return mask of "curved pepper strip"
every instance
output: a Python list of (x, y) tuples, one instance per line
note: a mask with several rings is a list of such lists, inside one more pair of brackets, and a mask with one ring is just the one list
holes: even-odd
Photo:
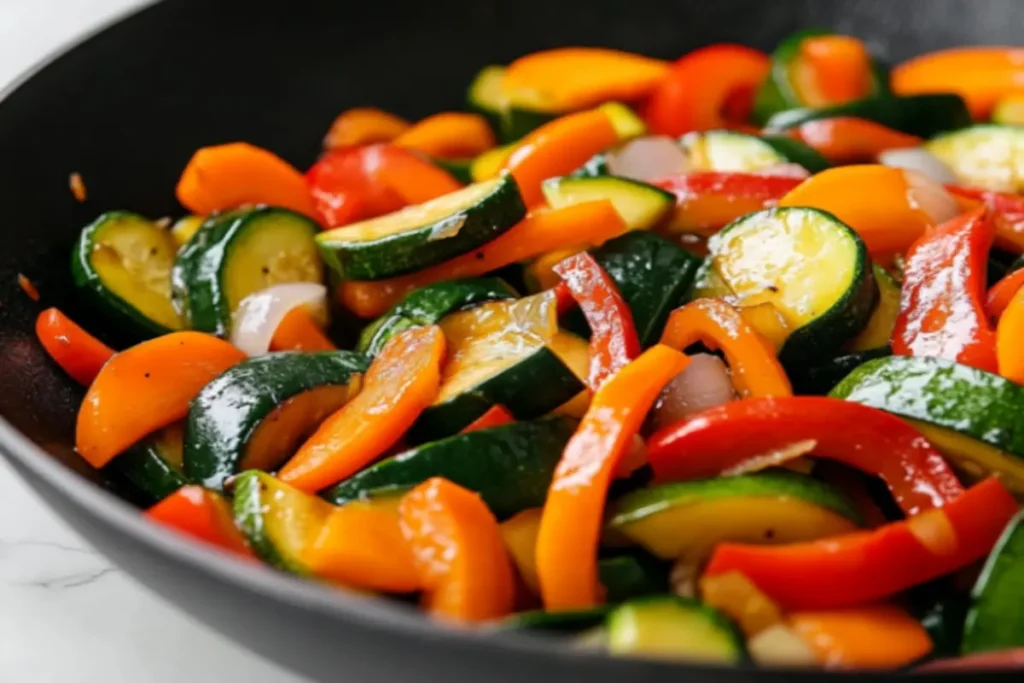
[(1024, 253), (1024, 197), (1017, 194), (947, 185), (946, 189), (957, 197), (982, 202), (989, 211), (994, 227), (994, 247), (1014, 253)]
[(892, 348), (895, 355), (939, 357), (991, 372), (997, 372), (994, 331), (990, 327), (984, 305), (987, 261), (993, 235), (991, 222), (982, 208), (958, 216), (944, 223), (918, 240), (909, 251), (905, 263), (900, 312), (896, 320), (892, 336)]
[(771, 207), (803, 182), (802, 178), (727, 172), (695, 172), (665, 178), (652, 184), (675, 195), (676, 206), (672, 215), (666, 224), (666, 230), (673, 233), (691, 233), (709, 237), (729, 223), (747, 214)]
[(793, 129), (787, 131), (787, 135), (801, 141), (819, 152), (832, 164), (839, 165), (874, 162), (879, 154), (885, 150), (918, 147), (923, 143), (922, 138), (889, 128), (876, 122), (855, 117), (835, 117), (808, 121)]
[(42, 311), (36, 321), (36, 335), (42, 345), (54, 361), (70, 376), (84, 386), (90, 385), (107, 361), (114, 356), (115, 351), (90, 334), (71, 320), (55, 307)]
[(553, 267), (553, 271), (561, 277), (580, 307), (591, 329), (589, 383), (591, 390), (597, 390), (607, 378), (626, 365), (640, 354), (641, 347), (630, 309), (618, 290), (615, 283), (593, 256), (586, 252), (582, 252), (566, 259)]
[[(714, 552), (705, 573), (710, 576), (739, 571), (786, 611), (827, 609), (855, 605), (882, 599), (972, 564), (990, 552), (1007, 524), (1019, 509), (1018, 503), (998, 480), (991, 477), (950, 500), (944, 507), (873, 530), (810, 542), (770, 547), (722, 543)], [(941, 529), (944, 536), (938, 544), (924, 531), (929, 527)]]
[(788, 377), (766, 341), (744, 321), (739, 312), (732, 306), (722, 301), (713, 299), (699, 299), (674, 311), (669, 317), (660, 343), (683, 351), (694, 343), (700, 342), (711, 349), (721, 349), (725, 354), (736, 387), (742, 397), (791, 396), (792, 390)]
[(829, 397), (798, 396), (783, 398), (756, 398), (738, 401), (706, 410), (684, 421), (660, 430), (649, 439), (647, 457), (659, 482), (695, 479), (714, 476), (763, 455), (800, 441), (815, 440), (815, 456), (833, 459), (883, 479), (903, 511), (909, 515), (947, 504), (963, 492), (963, 488), (941, 454), (911, 426), (891, 414), (863, 405)]
[(602, 601), (597, 570), (597, 552), (608, 488), (651, 407), (664, 386), (687, 367), (689, 359), (679, 352), (662, 345), (655, 345), (609, 378), (594, 395), (590, 407), (566, 447), (554, 475), (543, 510), (536, 551), (538, 576), (545, 607), (550, 611), (592, 607)]
[(1007, 275), (989, 289), (986, 297), (985, 310), (991, 320), (998, 320), (1016, 294), (1024, 285), (1024, 267)]

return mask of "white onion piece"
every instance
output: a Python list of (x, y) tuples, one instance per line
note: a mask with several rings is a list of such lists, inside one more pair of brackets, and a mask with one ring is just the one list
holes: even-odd
[(941, 184), (917, 171), (904, 169), (904, 175), (908, 186), (907, 195), (910, 206), (921, 209), (930, 216), (936, 225), (944, 222), (960, 214), (960, 207), (956, 200)]
[(781, 163), (759, 169), (753, 172), (752, 175), (776, 177), (788, 177), (800, 179), (806, 179), (812, 175), (807, 169), (800, 165), (795, 163)]
[(956, 175), (942, 160), (923, 148), (916, 147), (914, 148), (901, 148), (885, 150), (878, 155), (878, 162), (886, 166), (916, 171), (941, 184), (954, 184), (959, 181)]
[(719, 475), (728, 477), (741, 475), (760, 471), (767, 468), (785, 465), (796, 459), (813, 452), (817, 445), (817, 441), (813, 439), (808, 439), (785, 445), (773, 450), (751, 457), (732, 467), (722, 471)]
[(748, 640), (748, 651), (752, 659), (759, 665), (770, 667), (818, 668), (820, 665), (814, 652), (799, 635), (786, 625), (778, 624), (765, 630)]
[(230, 342), (244, 352), (251, 356), (267, 353), (274, 333), (285, 316), (293, 309), (300, 306), (306, 307), (320, 320), (326, 322), (327, 300), (327, 288), (321, 284), (315, 283), (286, 283), (272, 286), (248, 296), (242, 301), (234, 315)]
[(676, 423), (692, 415), (713, 407), (727, 403), (737, 397), (726, 365), (719, 357), (708, 354), (696, 354), (685, 370), (671, 380), (663, 390), (652, 413), (653, 426), (657, 429)]
[(683, 173), (689, 170), (689, 162), (686, 154), (675, 140), (666, 136), (649, 136), (637, 138), (625, 143), (605, 156), (609, 172), (613, 175), (641, 181), (648, 182)]

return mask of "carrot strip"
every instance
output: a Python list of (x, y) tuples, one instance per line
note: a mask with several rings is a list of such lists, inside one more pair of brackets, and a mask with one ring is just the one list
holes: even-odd
[(1024, 337), (1024, 289), (1018, 289), (1013, 296), (1005, 310), (999, 318), (996, 333), (996, 354), (999, 374), (1020, 384), (1024, 384), (1024, 350), (1021, 345), (1021, 341)]
[(391, 141), (410, 128), (411, 124), (404, 119), (388, 112), (376, 108), (360, 107), (344, 111), (334, 120), (324, 140), (324, 147), (329, 150), (344, 147)]
[(413, 274), (375, 281), (347, 281), (340, 284), (339, 293), (342, 304), (362, 318), (381, 316), (406, 294), (414, 289), (445, 280), (479, 276), (517, 262), (526, 261), (546, 252), (574, 245), (598, 245), (627, 230), (625, 223), (609, 201), (601, 200), (573, 205), (555, 210), (544, 210), (535, 212), (491, 242), (471, 252)]
[(202, 148), (196, 151), (183, 172), (176, 189), (177, 199), (192, 213), (204, 215), (245, 205), (265, 204), (293, 210), (315, 219), (316, 213), (303, 175), (284, 160), (267, 150), (242, 142)]
[(736, 388), (743, 397), (792, 396), (792, 389), (787, 376), (767, 341), (748, 325), (736, 309), (723, 301), (711, 299), (699, 299), (676, 310), (670, 315), (661, 339), (661, 343), (676, 349), (682, 350), (699, 341), (711, 349), (721, 348), (725, 354)]
[(82, 385), (89, 386), (105, 363), (114, 355), (114, 351), (72, 321), (56, 308), (51, 308), (41, 312), (36, 321), (36, 335), (42, 345), (50, 356), (65, 372)]
[(437, 326), (425, 326), (404, 331), (391, 339), (373, 362), (365, 376), (363, 389), (355, 398), (327, 419), (280, 471), (279, 479), (299, 489), (311, 493), (325, 488), (355, 473), (378, 458), (397, 442), (425, 408), (434, 400), (440, 385), (440, 369), (446, 350), (445, 337)]
[(1024, 74), (1024, 48), (984, 46), (947, 49), (919, 56), (897, 66), (892, 73), (892, 87), (895, 94), (904, 95), (927, 93), (958, 93), (965, 99), (972, 116), (976, 120), (987, 119), (1000, 98), (1009, 93), (1019, 90)]
[(272, 337), (270, 347), (271, 351), (330, 351), (338, 349), (304, 307), (299, 306), (288, 312), (279, 324)]
[(404, 496), (400, 504), (401, 528), (412, 551), (413, 561), (425, 589), (424, 604), (434, 617), (465, 622), (487, 621), (505, 616), (513, 610), (515, 587), (514, 575), (497, 520), (478, 495), (441, 478), (431, 478)]
[(1015, 295), (1024, 285), (1024, 267), (1007, 275), (989, 289), (986, 297), (985, 310), (990, 319), (997, 320), (1001, 317)]
[(478, 418), (460, 431), (464, 434), (471, 432), (500, 426), (512, 423), (516, 420), (513, 415), (501, 405), (494, 405)]
[(191, 484), (180, 489), (146, 511), (145, 516), (151, 520), (174, 529), (186, 535), (235, 554), (253, 560), (257, 559), (234, 524), (232, 512), (226, 500), (215, 492)]
[(850, 668), (865, 669), (896, 668), (908, 665), (929, 653), (933, 647), (930, 637), (922, 625), (903, 610), (889, 605), (873, 605), (825, 612), (806, 612), (791, 614), (788, 620), (789, 626), (814, 652), (820, 664), (828, 668)]
[(490, 126), (485, 118), (477, 114), (457, 112), (442, 112), (423, 119), (394, 139), (394, 145), (418, 151), (429, 156), (445, 159), (454, 159), (474, 157), (496, 146), (496, 141)]
[(597, 391), (579, 427), (567, 445), (555, 472), (543, 510), (536, 551), (538, 576), (545, 607), (550, 610), (585, 608), (601, 603), (596, 557), (608, 489), (621, 460), (631, 446), (651, 406), (666, 383), (686, 368), (690, 360), (679, 352), (659, 344), (654, 346), (608, 379)]
[(171, 333), (139, 344), (115, 355), (104, 365), (90, 387), (81, 405), (77, 420), (76, 447), (80, 455), (96, 468), (102, 467), (120, 453), (149, 434), (184, 418), (187, 414), (190, 402), (204, 386), (224, 371), (246, 358), (245, 354), (227, 342), (211, 335), (189, 331)]

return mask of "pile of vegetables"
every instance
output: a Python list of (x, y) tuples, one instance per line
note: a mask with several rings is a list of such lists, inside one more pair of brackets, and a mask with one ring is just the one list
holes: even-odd
[(269, 151), (241, 142), (199, 149), (182, 173), (176, 195), (189, 214), (170, 226), (124, 211), (105, 213), (81, 232), (70, 264), (84, 304), (139, 343), (116, 352), (52, 307), (38, 317), (38, 338), (58, 365), (87, 389), (77, 419), (79, 455), (150, 503), (147, 517), (243, 558), (328, 584), (419, 599), (424, 611), (441, 620), (550, 632), (613, 654), (732, 664), (864, 668), (1022, 666), (1024, 653), (1024, 283), (1024, 52), (1006, 48), (958, 48), (919, 57), (889, 71), (855, 38), (818, 30), (791, 35), (771, 56), (737, 45), (710, 45), (670, 62), (603, 48), (555, 48), (482, 70), (468, 89), (468, 112), (443, 112), (414, 123), (371, 107), (345, 110), (330, 127), (322, 156), (304, 174)]

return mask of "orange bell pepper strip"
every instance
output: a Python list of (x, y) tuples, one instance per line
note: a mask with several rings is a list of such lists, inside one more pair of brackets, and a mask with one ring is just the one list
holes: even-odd
[(445, 337), (437, 326), (427, 326), (404, 331), (390, 339), (371, 365), (364, 379), (363, 388), (355, 398), (328, 418), (285, 465), (280, 471), (279, 478), (297, 489), (312, 493), (332, 485), (359, 471), (382, 455), (395, 444), (436, 396), (440, 385), (440, 370), (446, 349)]
[(871, 63), (870, 56), (863, 42), (854, 37), (842, 35), (825, 35), (805, 38), (800, 44), (799, 53), (792, 66), (794, 82), (802, 100), (811, 108), (843, 103), (862, 98), (868, 94), (871, 86)]
[(148, 519), (176, 530), (186, 535), (235, 554), (252, 560), (256, 559), (242, 535), (235, 526), (230, 506), (224, 498), (217, 493), (193, 484), (182, 488), (147, 510), (144, 514)]
[(744, 173), (724, 172), (695, 172), (673, 176), (652, 183), (676, 196), (676, 207), (664, 229), (674, 234), (687, 233), (710, 237), (727, 224), (747, 214), (775, 206), (777, 202), (801, 184), (804, 179), (785, 176), (768, 176)]
[(898, 355), (940, 357), (991, 372), (997, 372), (996, 335), (990, 325), (984, 305), (987, 261), (993, 238), (993, 224), (983, 208), (953, 218), (920, 239), (909, 251), (905, 262), (900, 311), (895, 323), (891, 339), (893, 354)]
[(444, 280), (479, 276), (517, 262), (526, 261), (546, 252), (574, 245), (596, 246), (626, 231), (626, 223), (607, 199), (568, 206), (560, 209), (536, 211), (494, 240), (473, 251), (415, 273), (377, 281), (347, 281), (340, 284), (339, 293), (342, 304), (362, 318), (379, 317), (412, 290)]
[(1018, 289), (999, 319), (996, 334), (996, 349), (998, 369), (1000, 375), (1020, 384), (1024, 384), (1024, 347), (1021, 342), (1024, 337), (1024, 290)]
[(398, 503), (376, 499), (372, 501), (357, 501), (348, 503), (330, 512), (320, 531), (302, 559), (314, 576), (363, 590), (399, 593), (412, 593), (423, 587), (413, 562), (413, 555), (401, 530)]
[(401, 528), (412, 552), (413, 562), (425, 591), (424, 602), (428, 611), (437, 618), (462, 622), (477, 622), (497, 619), (508, 615), (513, 610), (515, 593), (515, 577), (497, 520), (479, 496), (443, 478), (432, 478), (416, 487), (402, 498), (400, 505)]
[(243, 142), (201, 148), (196, 151), (184, 170), (177, 185), (176, 194), (181, 204), (194, 214), (205, 215), (246, 205), (264, 204), (289, 209), (316, 219), (317, 215), (303, 175), (287, 162), (269, 151)]
[(943, 507), (869, 531), (857, 532), (838, 537), (771, 547), (725, 543), (716, 547), (705, 571), (709, 577), (736, 571), (743, 574), (785, 611), (820, 610), (853, 606), (880, 600), (972, 564), (990, 552), (1010, 520), (1019, 510), (1018, 502), (997, 479), (989, 478), (967, 490)]
[(474, 157), (496, 146), (496, 141), (490, 126), (485, 118), (477, 114), (458, 112), (442, 112), (421, 120), (393, 140), (395, 145), (420, 152), (429, 156), (444, 159), (458, 159)]
[(668, 72), (669, 66), (666, 62), (635, 54), (605, 48), (567, 47), (536, 52), (517, 59), (508, 66), (500, 87), (513, 104), (543, 111), (562, 112), (584, 109), (609, 101), (631, 101), (645, 96), (658, 85)]
[(986, 297), (985, 310), (990, 320), (997, 321), (1002, 315), (1016, 294), (1024, 285), (1024, 267), (1008, 274), (990, 288)]
[(104, 365), (88, 390), (79, 410), (76, 429), (76, 449), (83, 458), (95, 467), (102, 467), (127, 448), (153, 432), (185, 418), (190, 402), (207, 383), (248, 356), (228, 342), (204, 333), (184, 331), (171, 333), (139, 344), (115, 355)]
[(307, 310), (303, 307), (299, 306), (288, 312), (279, 324), (272, 337), (270, 344), (270, 351), (332, 351), (337, 349), (333, 342), (329, 339)]
[(630, 448), (648, 412), (664, 386), (687, 367), (689, 359), (680, 352), (662, 345), (655, 345), (609, 378), (597, 391), (576, 432), (567, 445), (555, 472), (543, 510), (536, 550), (537, 571), (545, 608), (549, 610), (583, 609), (596, 605), (603, 601), (597, 570), (597, 551), (608, 490), (622, 459)]
[(352, 146), (357, 146), (381, 142), (389, 142), (409, 129), (412, 124), (403, 118), (377, 108), (359, 107), (344, 111), (334, 120), (324, 140), (324, 148), (330, 150)]
[[(830, 212), (853, 229), (865, 243), (872, 256), (902, 253), (928, 229), (936, 225), (936, 220), (915, 201), (903, 170), (879, 165), (855, 165), (828, 169), (806, 180), (778, 202), (779, 207), (812, 207)], [(868, 195), (872, 201), (863, 201)]]
[(921, 623), (899, 607), (882, 604), (819, 612), (800, 612), (789, 615), (787, 624), (814, 652), (819, 664), (828, 669), (894, 669), (909, 665), (927, 655), (933, 648), (931, 638)]
[(889, 128), (876, 122), (854, 117), (837, 117), (808, 121), (786, 132), (787, 134), (815, 149), (831, 163), (837, 165), (842, 165), (874, 162), (879, 154), (885, 150), (918, 147), (923, 143), (922, 138)]
[(561, 117), (541, 126), (527, 135), (504, 163), (503, 169), (511, 172), (519, 187), (525, 204), (531, 208), (543, 200), (541, 182), (552, 177), (566, 175), (580, 166), (595, 154), (609, 148), (620, 139), (607, 113), (600, 109), (593, 109)]
[[(947, 185), (946, 189), (959, 199), (978, 202), (989, 210), (995, 229), (994, 247), (1017, 254), (1024, 253), (1024, 196), (1008, 193)], [(976, 203), (969, 208), (976, 208)]]
[(683, 350), (695, 343), (700, 342), (712, 350), (722, 349), (731, 371), (734, 384), (742, 397), (792, 396), (792, 388), (787, 376), (777, 359), (771, 347), (742, 317), (734, 307), (723, 301), (705, 298), (696, 300), (672, 312), (667, 321), (660, 343), (676, 349)]
[(1004, 95), (1019, 90), (1024, 78), (1024, 49), (1012, 47), (977, 46), (943, 50), (919, 56), (897, 66), (892, 72), (891, 83), (894, 93), (901, 95), (958, 92), (965, 100), (974, 120), (986, 120), (998, 102)]
[(643, 116), (652, 133), (674, 136), (679, 136), (687, 132), (726, 128), (750, 128), (747, 124), (756, 90), (768, 74), (771, 66), (770, 58), (763, 53), (745, 46), (730, 44), (719, 44), (697, 49), (682, 57), (673, 64), (670, 72), (643, 106)]
[(43, 347), (55, 362), (76, 381), (85, 386), (90, 385), (103, 366), (116, 352), (91, 335), (56, 308), (50, 308), (41, 312), (36, 321), (36, 335)]
[(460, 433), (464, 434), (475, 431), (501, 426), (515, 422), (515, 418), (507, 409), (500, 405), (494, 405), (478, 418), (462, 429)]

